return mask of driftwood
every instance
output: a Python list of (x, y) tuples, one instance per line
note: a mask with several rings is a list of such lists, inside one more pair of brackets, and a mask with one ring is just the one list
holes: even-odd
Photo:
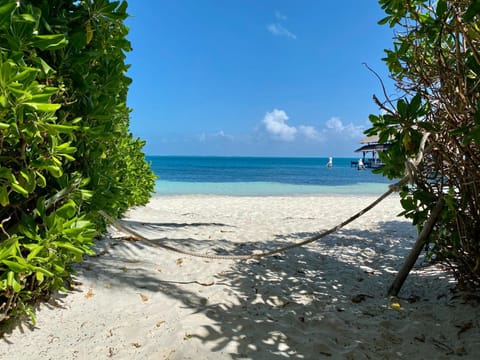
[(394, 281), (388, 291), (388, 295), (393, 296), (397, 296), (403, 284), (414, 265), (419, 256), (426, 241), (431, 233), (436, 222), (443, 208), (445, 202), (443, 197), (440, 197), (437, 202), (435, 207), (432, 211), (428, 219), (418, 237), (416, 242), (407, 258), (406, 259), (404, 264), (398, 273)]

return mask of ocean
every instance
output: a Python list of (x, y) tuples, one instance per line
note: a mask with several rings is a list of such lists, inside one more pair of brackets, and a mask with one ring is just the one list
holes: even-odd
[(147, 160), (151, 165), (153, 171), (158, 177), (155, 188), (155, 195), (213, 194), (218, 195), (255, 196), (301, 195), (324, 194), (350, 194), (354, 195), (369, 194), (380, 194), (386, 191), (391, 181), (379, 174), (374, 174), (370, 169), (360, 170), (351, 166), (351, 161), (358, 161), (358, 158), (334, 158), (332, 168), (326, 167), (329, 158), (238, 157), (166, 156), (146, 156)]

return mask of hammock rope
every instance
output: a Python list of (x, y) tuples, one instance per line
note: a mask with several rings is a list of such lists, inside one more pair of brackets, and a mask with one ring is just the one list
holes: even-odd
[(108, 221), (115, 228), (151, 246), (161, 248), (173, 252), (194, 257), (217, 260), (240, 260), (259, 259), (288, 251), (308, 244), (319, 240), (337, 231), (358, 218), (373, 208), (390, 195), (392, 192), (397, 191), (412, 178), (407, 175), (396, 183), (389, 186), (389, 189), (374, 201), (364, 208), (349, 218), (333, 227), (308, 238), (300, 242), (281, 247), (271, 250), (258, 253), (253, 253), (242, 255), (233, 254), (225, 255), (216, 255), (202, 254), (187, 250), (177, 248), (164, 244), (156, 242), (162, 239), (149, 239), (145, 237), (138, 232), (124, 225), (120, 222), (101, 210), (97, 212)]

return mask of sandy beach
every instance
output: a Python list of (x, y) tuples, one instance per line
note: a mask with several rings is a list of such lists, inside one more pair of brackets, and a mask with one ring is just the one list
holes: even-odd
[[(452, 278), (438, 265), (427, 266), (421, 260), (408, 278), (397, 300), (388, 299), (386, 292), (416, 237), (416, 230), (406, 219), (396, 216), (401, 211), (398, 196), (392, 195), (368, 213), (339, 231), (307, 246), (264, 259), (241, 261), (201, 259), (166, 251), (140, 242), (124, 241), (125, 235), (113, 228), (96, 246), (97, 255), (77, 266), (76, 284), (70, 292), (56, 295), (38, 308), (36, 326), (9, 324), (3, 331), (0, 347), (0, 359), (317, 359), (477, 359), (480, 352), (480, 316), (479, 297), (457, 291)], [(133, 209), (126, 215), (124, 223), (149, 238), (173, 246), (205, 254), (243, 254), (258, 250), (267, 250), (302, 240), (339, 223), (373, 201), (375, 196), (323, 196), (285, 197), (176, 196), (156, 197), (146, 206)]]

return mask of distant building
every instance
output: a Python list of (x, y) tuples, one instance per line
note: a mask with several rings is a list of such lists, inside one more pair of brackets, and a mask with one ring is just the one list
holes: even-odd
[[(360, 143), (365, 144), (354, 152), (362, 152), (362, 162), (366, 168), (377, 168), (383, 166), (383, 162), (379, 159), (378, 153), (384, 151), (388, 149), (391, 143), (379, 144), (379, 138), (376, 134), (372, 136), (368, 136), (361, 140)], [(356, 162), (352, 162), (352, 166), (359, 164)]]

